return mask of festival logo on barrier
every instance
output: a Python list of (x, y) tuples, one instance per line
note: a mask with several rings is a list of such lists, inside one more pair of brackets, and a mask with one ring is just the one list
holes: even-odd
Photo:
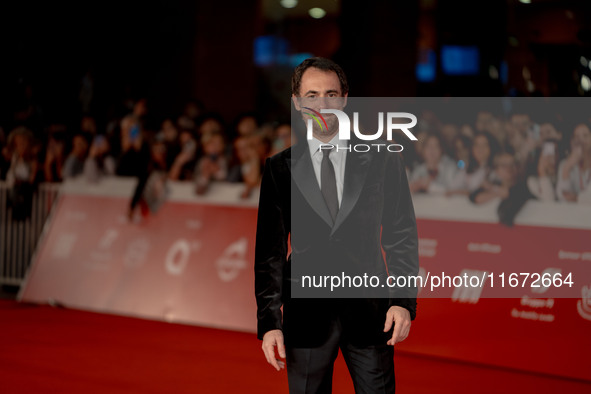
[(583, 286), (581, 290), (582, 297), (577, 303), (577, 309), (580, 316), (584, 319), (591, 321), (591, 285), (589, 286)]
[(487, 271), (464, 269), (460, 272), (460, 276), (466, 275), (469, 277), (479, 277), (486, 278), (477, 286), (473, 286), (467, 282), (462, 286), (454, 286), (452, 297), (452, 301), (463, 303), (468, 303), (475, 304), (479, 301), (484, 285), (486, 282)]
[(228, 282), (236, 279), (240, 272), (240, 271), (245, 269), (247, 265), (246, 258), (248, 247), (248, 238), (243, 237), (228, 246), (221, 257), (216, 262), (216, 266), (219, 278), (224, 282)]

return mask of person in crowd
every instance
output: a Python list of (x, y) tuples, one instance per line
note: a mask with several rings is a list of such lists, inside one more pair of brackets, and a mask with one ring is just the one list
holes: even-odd
[(241, 182), (245, 184), (245, 189), (241, 194), (241, 198), (248, 198), (256, 188), (260, 185), (261, 175), (261, 160), (256, 151), (254, 136), (240, 136), (234, 142), (234, 153), (233, 160), (234, 164), (230, 168), (227, 180), (231, 182)]
[(558, 140), (547, 139), (543, 144), (541, 148), (537, 150), (535, 155), (536, 159), (534, 162), (536, 164), (526, 177), (526, 185), (529, 192), (535, 199), (542, 201), (556, 201), (556, 195), (558, 152)]
[(45, 155), (44, 170), (44, 182), (61, 182), (63, 172), (64, 164), (66, 160), (65, 155), (65, 142), (62, 135), (58, 133), (52, 133), (49, 138)]
[(89, 116), (83, 116), (80, 123), (80, 129), (82, 132), (94, 137), (97, 133), (97, 126), (96, 121), (93, 117)]
[(7, 140), (4, 130), (1, 126), (0, 128), (0, 180), (5, 180), (7, 172), (10, 166), (11, 153), (8, 147)]
[(65, 162), (63, 167), (62, 176), (63, 179), (73, 178), (83, 173), (85, 161), (88, 153), (89, 144), (87, 138), (84, 134), (79, 133), (74, 136), (72, 142), (72, 149)]
[(463, 135), (458, 135), (455, 139), (453, 143), (453, 149), (454, 155), (453, 157), (456, 162), (457, 167), (461, 170), (466, 168), (470, 160), (472, 143), (471, 139)]
[(459, 128), (454, 124), (450, 123), (446, 123), (441, 126), (440, 132), (444, 146), (444, 152), (449, 156), (453, 156), (454, 150), (454, 144), (456, 140), (459, 135)]
[(96, 135), (94, 138), (89, 150), (89, 154), (84, 163), (83, 172), (85, 177), (88, 181), (95, 182), (104, 176), (113, 176), (116, 172), (116, 163), (115, 158), (111, 155), (109, 143), (107, 139), (104, 135)]
[(121, 120), (121, 153), (117, 165), (116, 174), (120, 176), (140, 176), (146, 172), (146, 168), (150, 157), (150, 151), (148, 145), (145, 141), (142, 131), (141, 125), (135, 116), (127, 116)]
[(31, 131), (24, 127), (20, 126), (13, 130), (8, 137), (8, 149), (10, 156), (10, 166), (6, 175), (6, 182), (9, 189), (8, 200), (12, 210), (12, 216), (13, 220), (23, 220), (30, 216), (32, 205), (32, 198), (39, 165), (37, 158), (33, 149), (33, 135)]
[(166, 151), (166, 168), (171, 169), (175, 159), (181, 151), (179, 141), (179, 132), (177, 127), (173, 121), (169, 117), (162, 122), (160, 131), (156, 134), (156, 141), (160, 142), (163, 144)]
[(205, 108), (202, 102), (198, 100), (189, 100), (186, 104), (182, 113), (177, 120), (176, 124), (179, 129), (184, 130), (190, 130), (192, 133), (196, 130), (199, 119), (203, 114)]
[(199, 118), (197, 125), (197, 133), (199, 138), (200, 138), (208, 134), (212, 134), (216, 133), (224, 135), (224, 125), (223, 118), (219, 114), (215, 113), (208, 113)]
[(497, 209), (498, 216), (501, 223), (507, 226), (513, 226), (516, 217), (526, 203), (531, 199), (536, 199), (540, 201), (552, 202), (556, 200), (555, 190), (557, 177), (557, 173), (558, 141), (550, 139), (544, 142), (541, 147), (536, 150), (532, 159), (526, 168), (526, 172), (523, 176), (517, 175), (518, 179), (509, 189), (509, 193), (507, 197), (502, 200)]
[(228, 164), (225, 155), (225, 145), (224, 136), (220, 133), (215, 132), (213, 133), (207, 133), (202, 136), (203, 156), (198, 162), (195, 172), (196, 186), (196, 192), (200, 195), (206, 193), (212, 181), (222, 181), (226, 180), (228, 172)]
[(470, 194), (482, 186), (485, 181), (489, 180), (491, 174), (493, 159), (500, 149), (496, 140), (489, 132), (478, 132), (473, 139), (470, 154), (466, 168), (460, 172), (454, 181), (452, 188), (461, 194)]
[(31, 184), (35, 181), (38, 168), (38, 162), (33, 151), (33, 134), (27, 129), (21, 126), (13, 130), (8, 137), (8, 150), (10, 153), (10, 166), (8, 170), (6, 180), (9, 186), (16, 185), (20, 183), (26, 183)]
[(272, 156), (288, 148), (292, 145), (292, 138), (291, 125), (286, 123), (282, 123), (277, 126), (274, 131), (274, 136), (271, 153), (269, 154)]
[(247, 112), (242, 114), (237, 117), (234, 123), (235, 125), (234, 129), (236, 134), (231, 137), (249, 136), (254, 135), (257, 131), (259, 129), (260, 123), (255, 113), (251, 112)]
[(576, 126), (571, 139), (570, 152), (568, 156), (560, 162), (558, 170), (558, 178), (556, 190), (559, 201), (577, 202), (581, 194), (587, 195), (591, 182), (591, 130), (587, 124), (581, 123)]
[(256, 133), (253, 137), (258, 156), (261, 158), (261, 167), (263, 167), (266, 159), (271, 156), (272, 142), (272, 137), (267, 132), (261, 131)]
[(469, 195), (469, 199), (476, 204), (483, 204), (497, 198), (506, 199), (509, 195), (509, 190), (516, 182), (518, 174), (515, 159), (509, 152), (501, 152), (495, 156), (493, 161), (494, 165), (493, 168), (492, 181), (485, 180), (481, 186)]
[(168, 177), (172, 180), (189, 180), (193, 179), (193, 171), (196, 165), (198, 158), (198, 143), (193, 133), (188, 130), (182, 130), (179, 135), (179, 141), (180, 151), (176, 156), (170, 166)]
[(452, 186), (457, 174), (457, 168), (455, 163), (448, 157), (444, 155), (441, 138), (438, 134), (431, 133), (425, 138), (422, 150), (423, 163), (418, 166), (412, 171), (410, 181), (410, 189), (412, 193), (421, 192), (432, 194), (445, 194)]

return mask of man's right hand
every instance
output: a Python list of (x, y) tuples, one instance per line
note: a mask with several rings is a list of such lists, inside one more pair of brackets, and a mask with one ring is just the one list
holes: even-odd
[(276, 357), (275, 348), (276, 346), (280, 358), (285, 359), (286, 355), (285, 352), (284, 339), (282, 331), (278, 329), (268, 331), (264, 334), (262, 344), (262, 349), (265, 355), (267, 362), (273, 366), (278, 372), (285, 367), (285, 362), (280, 360)]

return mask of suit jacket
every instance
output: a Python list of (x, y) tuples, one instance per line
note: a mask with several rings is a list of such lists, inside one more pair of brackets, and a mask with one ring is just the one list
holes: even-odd
[[(322, 345), (328, 337), (331, 323), (336, 316), (340, 318), (344, 335), (351, 343), (361, 346), (385, 344), (392, 334), (383, 332), (386, 313), (390, 306), (397, 305), (408, 309), (413, 320), (416, 315), (416, 288), (359, 288), (356, 294), (333, 292), (326, 288), (302, 289), (302, 274), (315, 275), (363, 275), (378, 276), (384, 282), (388, 275), (418, 275), (418, 243), (414, 210), (401, 154), (373, 149), (366, 153), (347, 152), (344, 186), (340, 209), (334, 223), (323, 198), (314, 173), (308, 146), (306, 141), (267, 159), (262, 180), (259, 204), (255, 257), (255, 287), (258, 325), (257, 334), (260, 340), (268, 330), (283, 329), (285, 344), (292, 347), (316, 347)], [(351, 145), (363, 142), (352, 138)], [(304, 296), (293, 297), (297, 290)], [(288, 242), (292, 251), (288, 257)]]

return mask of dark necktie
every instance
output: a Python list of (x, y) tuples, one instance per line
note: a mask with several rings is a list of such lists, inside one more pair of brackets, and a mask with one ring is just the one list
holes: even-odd
[(329, 155), (333, 149), (323, 149), (323, 158), (321, 164), (321, 191), (331, 215), (334, 223), (339, 209), (336, 181), (334, 166), (329, 158)]

